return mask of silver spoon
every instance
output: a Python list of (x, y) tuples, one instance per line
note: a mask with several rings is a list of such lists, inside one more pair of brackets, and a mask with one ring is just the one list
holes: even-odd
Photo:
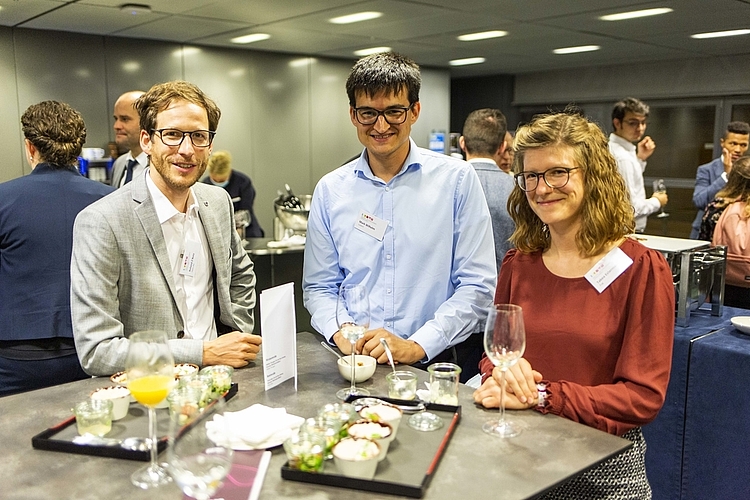
[(387, 357), (392, 368), (395, 377), (396, 370), (391, 350), (390, 349), (385, 338), (380, 338), (380, 342), (384, 349)]
[(335, 355), (340, 359), (342, 359), (345, 363), (350, 364), (350, 360), (349, 357), (346, 357), (341, 355), (328, 344), (324, 341), (320, 341), (321, 345), (327, 350)]

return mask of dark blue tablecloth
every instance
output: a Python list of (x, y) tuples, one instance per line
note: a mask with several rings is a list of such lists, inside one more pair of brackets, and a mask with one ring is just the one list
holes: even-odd
[[(700, 487), (696, 484), (699, 471), (705, 474), (709, 470), (704, 466), (694, 470), (701, 460), (698, 456), (702, 449), (713, 448), (710, 441), (696, 431), (696, 400), (701, 399), (704, 404), (715, 404), (718, 399), (727, 397), (727, 406), (742, 394), (732, 394), (725, 383), (713, 386), (708, 397), (698, 398), (697, 394), (708, 389), (706, 371), (711, 373), (710, 381), (720, 377), (729, 377), (729, 371), (711, 365), (718, 356), (704, 354), (715, 350), (717, 345), (724, 345), (729, 332), (738, 334), (730, 324), (731, 316), (750, 315), (750, 311), (725, 307), (721, 317), (711, 316), (709, 311), (700, 310), (692, 313), (689, 327), (676, 327), (671, 374), (665, 403), (657, 418), (643, 429), (647, 444), (646, 465), (655, 500), (696, 498), (707, 499), (719, 498), (713, 494), (714, 490)], [(734, 353), (741, 346), (745, 346), (745, 359), (746, 372), (739, 378), (750, 384), (750, 336), (743, 338), (729, 350)], [(721, 432), (731, 436), (733, 432), (720, 420), (713, 420), (720, 415), (702, 411), (703, 418), (708, 418)], [(733, 494), (725, 498), (750, 498), (748, 494), (742, 495)], [(742, 483), (746, 484), (750, 476), (746, 471)], [(743, 455), (723, 457), (729, 461)], [(692, 444), (700, 441), (700, 445)]]

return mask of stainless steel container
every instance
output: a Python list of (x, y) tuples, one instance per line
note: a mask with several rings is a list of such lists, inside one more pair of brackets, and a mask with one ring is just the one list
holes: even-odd
[(663, 237), (647, 235), (638, 235), (637, 239), (646, 246), (661, 252), (665, 257), (672, 270), (676, 301), (676, 325), (681, 326), (688, 326), (691, 312), (703, 306), (710, 304), (711, 315), (718, 316), (722, 315), (726, 267), (726, 247), (721, 246), (711, 247), (709, 243), (704, 241)]

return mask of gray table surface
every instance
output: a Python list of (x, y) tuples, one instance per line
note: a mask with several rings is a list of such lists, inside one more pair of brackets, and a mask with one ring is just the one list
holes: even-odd
[[(508, 412), (513, 419), (523, 424), (526, 430), (518, 437), (504, 440), (488, 436), (480, 430), (487, 418), (497, 418), (497, 410), (485, 410), (474, 405), (470, 388), (462, 385), (458, 394), (463, 416), (424, 497), (430, 499), (488, 496), (495, 499), (519, 499), (530, 498), (625, 449), (628, 441), (553, 415), (542, 415), (534, 411)], [(129, 475), (144, 463), (133, 461), (32, 449), (31, 437), (71, 416), (70, 408), (97, 387), (110, 385), (108, 378), (94, 378), (26, 393), (0, 398), (0, 428), (2, 432), (2, 498), (28, 500), (58, 498), (63, 499), (144, 499), (149, 498), (180, 499), (182, 495), (176, 486), (170, 485), (151, 491), (140, 490), (130, 484)], [(335, 391), (349, 384), (338, 373), (334, 357), (319, 345), (320, 336), (305, 332), (298, 334), (298, 391), (291, 380), (269, 391), (264, 391), (262, 369), (259, 363), (235, 372), (234, 380), (239, 383), (239, 392), (229, 403), (229, 409), (235, 411), (256, 403), (285, 408), (290, 413), (305, 417), (313, 416), (323, 404), (336, 401)], [(329, 499), (396, 498), (392, 496), (285, 480), (280, 477), (280, 469), (286, 460), (283, 448), (272, 449), (273, 454), (260, 497), (264, 499)], [(380, 365), (373, 378), (362, 384), (374, 395), (387, 393), (385, 376), (391, 368)], [(427, 380), (427, 372), (416, 370), (421, 384)]]

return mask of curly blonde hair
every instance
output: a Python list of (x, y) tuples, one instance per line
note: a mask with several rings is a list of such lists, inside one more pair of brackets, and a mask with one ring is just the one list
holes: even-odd
[(231, 171), (231, 163), (232, 159), (230, 153), (227, 151), (215, 151), (210, 155), (208, 162), (208, 169), (210, 173), (216, 176), (221, 176), (228, 175)]
[[(521, 127), (515, 137), (513, 171), (517, 174), (523, 171), (524, 158), (527, 151), (547, 147), (570, 147), (576, 165), (582, 173), (584, 182), (584, 195), (580, 211), (581, 225), (576, 237), (576, 243), (579, 250), (585, 257), (599, 254), (607, 244), (634, 232), (635, 226), (633, 210), (625, 183), (617, 168), (616, 161), (609, 151), (607, 138), (599, 126), (569, 108), (564, 112), (537, 116), (528, 124)], [(508, 211), (517, 226), (510, 239), (519, 251), (526, 253), (546, 250), (550, 245), (550, 235), (546, 226), (531, 208), (524, 192), (516, 185), (508, 200)]]
[(735, 161), (729, 174), (728, 175), (727, 184), (716, 194), (715, 198), (722, 198), (717, 202), (717, 206), (722, 207), (738, 201), (746, 203), (745, 213), (745, 217), (750, 217), (750, 156), (743, 156)]

